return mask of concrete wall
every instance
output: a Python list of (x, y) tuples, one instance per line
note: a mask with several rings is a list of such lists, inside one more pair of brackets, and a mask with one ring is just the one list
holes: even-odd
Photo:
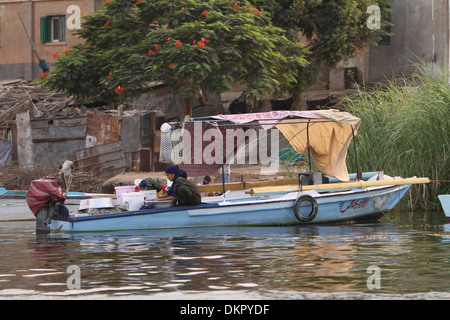
[(32, 155), (34, 163), (55, 166), (66, 160), (73, 160), (73, 155), (74, 151), (86, 148), (87, 116), (80, 116), (82, 117), (59, 119), (31, 119), (30, 124), (32, 139)]
[(391, 6), (392, 10), (392, 20), (393, 26), (391, 29), (392, 34), (389, 45), (371, 46), (370, 50), (369, 65), (369, 77), (370, 81), (377, 81), (395, 75), (408, 74), (416, 70), (411, 63), (416, 63), (421, 60), (431, 68), (438, 69), (448, 68), (449, 64), (449, 0), (394, 0)]

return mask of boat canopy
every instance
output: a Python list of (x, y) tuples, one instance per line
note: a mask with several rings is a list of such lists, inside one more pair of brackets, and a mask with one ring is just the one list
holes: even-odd
[[(202, 123), (200, 134), (209, 128), (215, 128), (220, 130), (219, 138), (225, 143), (226, 128), (240, 127), (246, 130), (250, 128), (258, 128), (267, 130), (275, 128), (281, 131), (295, 151), (301, 154), (309, 154), (318, 168), (323, 174), (334, 177), (342, 181), (349, 181), (349, 176), (345, 162), (348, 148), (352, 138), (358, 131), (361, 120), (347, 112), (331, 109), (329, 110), (299, 111), (276, 111), (257, 113), (235, 114), (224, 114), (202, 118), (195, 118), (188, 122), (182, 124), (183, 132), (196, 133), (195, 124)], [(194, 158), (215, 143), (213, 139), (197, 143), (192, 139), (186, 139), (183, 133), (182, 145), (191, 144), (190, 148), (194, 151), (188, 155), (189, 161), (178, 162), (180, 166), (187, 172), (189, 176), (199, 176), (217, 171), (221, 166), (220, 164), (202, 163), (195, 163)], [(231, 154), (218, 155), (227, 164), (236, 154), (238, 147)], [(174, 146), (172, 137), (172, 150)], [(160, 146), (163, 147), (163, 139)], [(227, 150), (224, 145), (223, 150)], [(186, 153), (184, 157), (186, 161)]]
[(310, 153), (316, 166), (323, 174), (334, 177), (342, 181), (349, 181), (349, 176), (346, 164), (346, 157), (348, 148), (352, 138), (358, 131), (361, 120), (347, 112), (340, 111), (335, 109), (327, 110), (301, 111), (276, 111), (260, 113), (232, 115), (223, 115), (213, 116), (212, 118), (229, 121), (233, 123), (242, 125), (257, 122), (265, 129), (269, 129), (274, 126), (281, 131), (295, 151), (301, 154), (305, 154)]

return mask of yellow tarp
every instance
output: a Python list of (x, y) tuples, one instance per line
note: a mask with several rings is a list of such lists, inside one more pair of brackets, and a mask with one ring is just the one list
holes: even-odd
[[(308, 154), (308, 139), (307, 134), (308, 132), (311, 157), (319, 170), (324, 174), (335, 177), (342, 181), (349, 181), (349, 176), (346, 164), (346, 156), (349, 145), (353, 136), (352, 127), (356, 136), (360, 123), (360, 119), (346, 112), (342, 112), (335, 110), (321, 110), (319, 111), (307, 111), (318, 114), (328, 119), (324, 120), (311, 119), (311, 123), (296, 123), (299, 119), (286, 119), (276, 126), (289, 141), (294, 150), (301, 154)], [(333, 119), (335, 122), (328, 121)]]

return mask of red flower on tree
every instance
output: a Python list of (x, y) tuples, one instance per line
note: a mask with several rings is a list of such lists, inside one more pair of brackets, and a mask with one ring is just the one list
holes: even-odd
[(113, 72), (111, 70), (109, 73), (109, 77), (112, 77), (113, 76)]
[(161, 47), (160, 45), (155, 45), (155, 50), (159, 50)]
[(175, 44), (175, 48), (176, 47), (184, 44), (179, 40), (177, 40)]
[(116, 94), (119, 94), (124, 91), (124, 87), (123, 89), (121, 86), (117, 86), (115, 90)]
[(149, 50), (148, 52), (148, 56), (150, 56), (154, 54), (154, 51), (153, 50)]

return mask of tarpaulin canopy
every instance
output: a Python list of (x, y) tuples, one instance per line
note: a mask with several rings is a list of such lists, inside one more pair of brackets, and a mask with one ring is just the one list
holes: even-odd
[(274, 126), (281, 131), (294, 149), (296, 151), (301, 154), (307, 154), (309, 145), (309, 151), (317, 167), (323, 174), (331, 176), (343, 181), (349, 181), (349, 176), (345, 160), (349, 144), (353, 136), (358, 131), (361, 120), (347, 112), (331, 109), (329, 110), (299, 111), (278, 111), (250, 114), (228, 115), (220, 115), (212, 117), (221, 120), (227, 120), (234, 123), (247, 124), (256, 122), (260, 124), (262, 128), (269, 129)]
[[(183, 153), (184, 161), (180, 162), (180, 166), (191, 176), (197, 176), (214, 172), (220, 168), (222, 162), (227, 163), (236, 153), (240, 146), (236, 146), (231, 152), (225, 146), (226, 128), (242, 128), (241, 136), (245, 136), (245, 130), (251, 128), (268, 130), (275, 127), (285, 136), (295, 151), (301, 154), (310, 153), (313, 160), (319, 170), (326, 175), (331, 176), (343, 181), (348, 181), (349, 177), (345, 161), (348, 147), (354, 134), (359, 130), (360, 119), (348, 113), (335, 110), (316, 110), (314, 111), (277, 111), (258, 113), (222, 115), (213, 116), (183, 124), (183, 134), (183, 138), (179, 140), (183, 150), (190, 150)], [(208, 159), (210, 163), (203, 158), (200, 162), (195, 160), (201, 156), (203, 151), (220, 145), (224, 147), (214, 149), (222, 150), (223, 154), (215, 154)], [(203, 139), (207, 130), (213, 133), (208, 139)], [(211, 162), (212, 158), (221, 160)], [(197, 137), (203, 137), (199, 141)], [(240, 143), (245, 142), (241, 139)]]
[[(361, 120), (347, 112), (332, 109), (330, 110), (298, 111), (275, 111), (250, 114), (228, 115), (220, 115), (212, 118), (230, 121), (234, 123), (247, 124), (256, 121), (261, 124), (261, 127), (267, 129), (273, 126), (280, 130), (289, 142), (296, 152), (303, 154), (308, 153), (308, 142), (309, 144), (311, 156), (318, 169), (323, 173), (343, 181), (349, 181), (349, 177), (345, 160), (347, 154), (347, 150), (352, 138), (358, 131)], [(299, 121), (299, 118), (304, 119), (309, 121)]]
[(34, 215), (50, 201), (57, 202), (66, 198), (63, 195), (62, 188), (58, 184), (56, 180), (33, 180), (28, 190), (26, 197), (26, 201), (30, 209)]

